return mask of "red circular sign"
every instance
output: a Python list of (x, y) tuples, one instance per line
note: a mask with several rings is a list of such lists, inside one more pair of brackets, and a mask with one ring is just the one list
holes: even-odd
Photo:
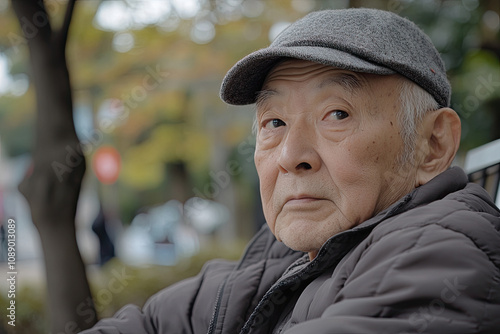
[(111, 146), (102, 146), (97, 149), (93, 157), (92, 167), (99, 181), (105, 184), (113, 184), (118, 178), (121, 166), (121, 160), (119, 152), (115, 148)]

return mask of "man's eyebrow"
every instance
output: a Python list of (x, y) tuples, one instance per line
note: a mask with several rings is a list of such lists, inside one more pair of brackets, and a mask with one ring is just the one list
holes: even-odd
[(348, 92), (354, 93), (363, 87), (365, 83), (360, 77), (354, 74), (348, 73), (340, 73), (328, 77), (323, 80), (318, 84), (317, 88), (320, 89), (326, 86), (331, 85), (339, 85), (343, 89)]
[(278, 95), (278, 92), (274, 90), (266, 89), (262, 89), (256, 93), (256, 106), (257, 110), (259, 110), (263, 108), (269, 98), (272, 96)]

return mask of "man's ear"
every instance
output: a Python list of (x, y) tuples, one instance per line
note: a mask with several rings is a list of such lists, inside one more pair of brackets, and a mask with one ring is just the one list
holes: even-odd
[(460, 119), (456, 112), (449, 108), (442, 108), (427, 114), (423, 120), (421, 126), (419, 145), (423, 145), (416, 149), (422, 154), (418, 157), (420, 164), (417, 171), (416, 182), (417, 187), (426, 183), (434, 177), (447, 169), (451, 164), (459, 147), (461, 134), (461, 124)]

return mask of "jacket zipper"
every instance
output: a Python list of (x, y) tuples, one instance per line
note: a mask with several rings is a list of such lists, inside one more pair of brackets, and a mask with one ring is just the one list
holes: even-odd
[(256, 306), (254, 310), (241, 330), (240, 333), (248, 333), (251, 329), (251, 327), (254, 321), (258, 311), (265, 305), (275, 292), (293, 285), (292, 283), (300, 282), (301, 280), (308, 273), (304, 273), (304, 269), (308, 269), (306, 267), (293, 274), (293, 275), (283, 280), (271, 287), (261, 299), (257, 306)]
[(222, 300), (222, 295), (224, 291), (225, 286), (228, 279), (228, 277), (227, 276), (221, 284), (220, 285), (217, 294), (216, 302), (215, 305), (212, 319), (211, 320), (207, 334), (213, 334), (215, 331), (220, 308)]

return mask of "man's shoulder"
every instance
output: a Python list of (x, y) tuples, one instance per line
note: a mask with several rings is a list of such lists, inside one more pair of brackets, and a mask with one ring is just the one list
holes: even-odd
[(382, 222), (374, 229), (369, 237), (371, 243), (382, 241), (389, 247), (402, 248), (410, 242), (415, 243), (415, 247), (433, 247), (436, 252), (458, 253), (454, 242), (437, 242), (437, 240), (455, 240), (469, 243), (486, 254), (496, 267), (500, 268), (500, 213), (484, 190), (475, 184), (468, 184), (464, 189), (449, 194), (442, 198), (401, 213)]

